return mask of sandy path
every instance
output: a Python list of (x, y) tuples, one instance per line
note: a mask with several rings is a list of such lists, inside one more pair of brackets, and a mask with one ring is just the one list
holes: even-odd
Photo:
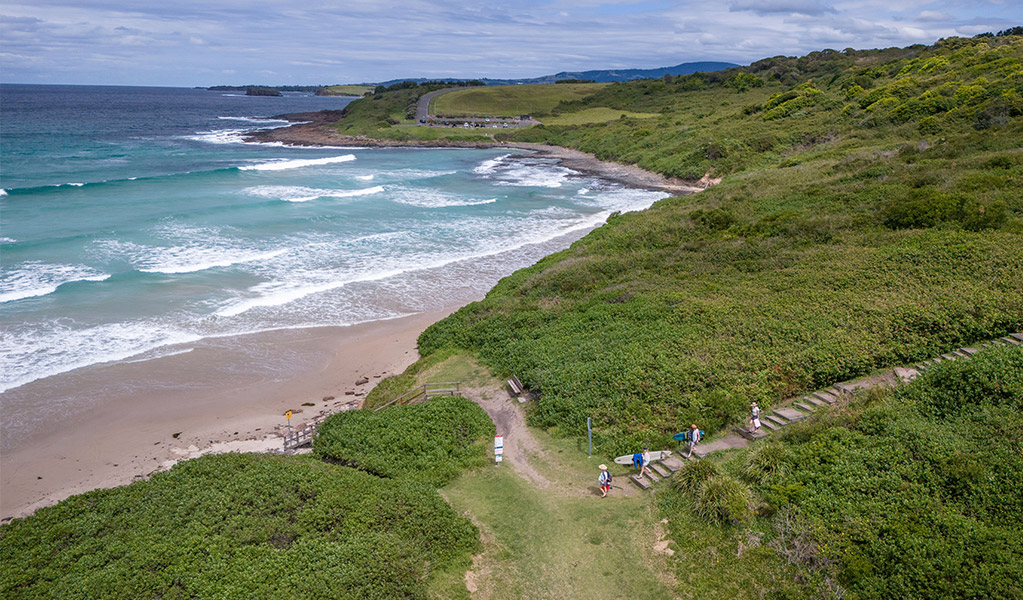
[(486, 388), (466, 388), (465, 395), (479, 404), (487, 413), (495, 424), (496, 434), (504, 436), (504, 447), (503, 462), (511, 466), (516, 473), (539, 488), (546, 488), (550, 486), (550, 481), (536, 470), (530, 463), (530, 457), (542, 459), (545, 455), (540, 445), (528, 430), (523, 413), (517, 402), (505, 390), (488, 387)]

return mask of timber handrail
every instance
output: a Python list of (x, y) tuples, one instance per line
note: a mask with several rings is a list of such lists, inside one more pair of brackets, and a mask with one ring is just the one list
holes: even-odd
[(453, 396), (460, 393), (460, 382), (442, 382), (440, 383), (428, 383), (413, 389), (406, 393), (374, 409), (374, 411), (378, 411), (393, 405), (405, 405), (427, 400), (433, 397), (446, 395)]

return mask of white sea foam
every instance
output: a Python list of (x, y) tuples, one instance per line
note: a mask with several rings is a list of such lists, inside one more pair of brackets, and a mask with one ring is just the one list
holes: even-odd
[(225, 116), (221, 116), (217, 119), (224, 120), (238, 121), (255, 124), (266, 123), (284, 124), (286, 125), (290, 123), (289, 121), (283, 119), (248, 117)]
[(394, 202), (424, 208), (437, 208), (470, 206), (494, 203), (498, 200), (494, 198), (483, 200), (446, 193), (435, 189), (427, 188), (397, 188), (392, 190), (391, 198)]
[(0, 189), (0, 197), (9, 195), (8, 194), (7, 191), (4, 189)]
[(198, 246), (181, 246), (168, 248), (150, 248), (151, 255), (138, 260), (136, 267), (140, 272), (172, 274), (190, 273), (239, 264), (268, 260), (287, 252), (287, 248), (261, 252), (238, 250), (218, 247)]
[(275, 171), (333, 164), (353, 161), (356, 160), (355, 155), (347, 154), (347, 155), (314, 159), (284, 159), (258, 164), (241, 166), (238, 170)]
[(501, 166), (505, 159), (511, 156), (509, 153), (498, 157), (486, 160), (481, 163), (473, 169), (473, 172), (477, 174), (484, 175), (495, 172), (499, 166)]
[(496, 173), (495, 185), (526, 187), (560, 188), (564, 185), (570, 175), (575, 173), (568, 169), (547, 164), (514, 164)]
[(138, 358), (123, 361), (127, 364), (138, 363), (145, 362), (161, 358), (165, 358), (190, 353), (194, 351), (195, 347), (188, 347), (190, 348), (178, 349), (173, 349), (159, 348), (149, 351), (141, 353)]
[(122, 360), (159, 347), (196, 341), (200, 336), (163, 327), (157, 323), (145, 321), (114, 323), (74, 330), (64, 325), (62, 319), (18, 329), (8, 328), (0, 333), (0, 354), (7, 359), (0, 373), (0, 392), (40, 379), (94, 364)]
[(356, 179), (364, 181), (369, 181), (373, 180), (375, 176), (373, 174), (370, 174), (366, 175), (359, 175), (355, 176), (355, 180)]
[(222, 130), (217, 130), (198, 132), (193, 135), (183, 137), (186, 139), (207, 143), (216, 144), (240, 144), (244, 143), (244, 137), (253, 131), (249, 129), (224, 129)]
[(5, 244), (9, 244), (18, 242), (15, 239), (7, 237), (0, 237), (0, 243)]
[(289, 202), (305, 202), (321, 198), (342, 198), (355, 197), (380, 193), (386, 189), (382, 186), (377, 186), (352, 190), (311, 188), (303, 186), (268, 186), (257, 186), (246, 188), (244, 192), (253, 196), (283, 200)]
[(0, 280), (0, 303), (9, 302), (32, 297), (44, 296), (55, 292), (61, 285), (78, 281), (102, 281), (108, 279), (111, 275), (83, 265), (50, 264), (37, 261), (28, 261), (5, 273)]

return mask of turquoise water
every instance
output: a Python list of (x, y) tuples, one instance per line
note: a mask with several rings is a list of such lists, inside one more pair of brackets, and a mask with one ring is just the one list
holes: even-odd
[(3, 122), (0, 144), (0, 354), (3, 358), (0, 391), (91, 365), (185, 352), (197, 340), (277, 329), (360, 323), (427, 311), (481, 297), (498, 279), (567, 245), (617, 211), (644, 209), (665, 194), (625, 188), (573, 173), (549, 160), (510, 150), (303, 148), (241, 143), (241, 134), (254, 128), (282, 126), (272, 115), (342, 107), (349, 99), (293, 95), (280, 98), (255, 98), (191, 89), (0, 85)]

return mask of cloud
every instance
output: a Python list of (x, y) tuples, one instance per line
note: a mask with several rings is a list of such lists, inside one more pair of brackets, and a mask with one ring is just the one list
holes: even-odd
[(0, 26), (4, 54), (0, 56), (0, 71), (5, 81), (60, 83), (136, 83), (191, 86), (224, 83), (329, 83), (372, 82), (404, 77), (524, 77), (587, 69), (667, 66), (695, 60), (724, 60), (743, 64), (777, 54), (798, 55), (824, 48), (867, 48), (926, 43), (951, 35), (1006, 29), (1014, 4), (979, 0), (965, 4), (942, 0), (734, 0), (725, 3), (685, 0), (514, 0), (486, 5), (467, 0), (303, 0), (176, 0), (172, 2), (130, 2), (126, 0), (5, 0)]
[(759, 15), (773, 15), (796, 14), (816, 16), (837, 12), (823, 0), (732, 0), (729, 5), (730, 9), (737, 12), (744, 11), (753, 12)]

